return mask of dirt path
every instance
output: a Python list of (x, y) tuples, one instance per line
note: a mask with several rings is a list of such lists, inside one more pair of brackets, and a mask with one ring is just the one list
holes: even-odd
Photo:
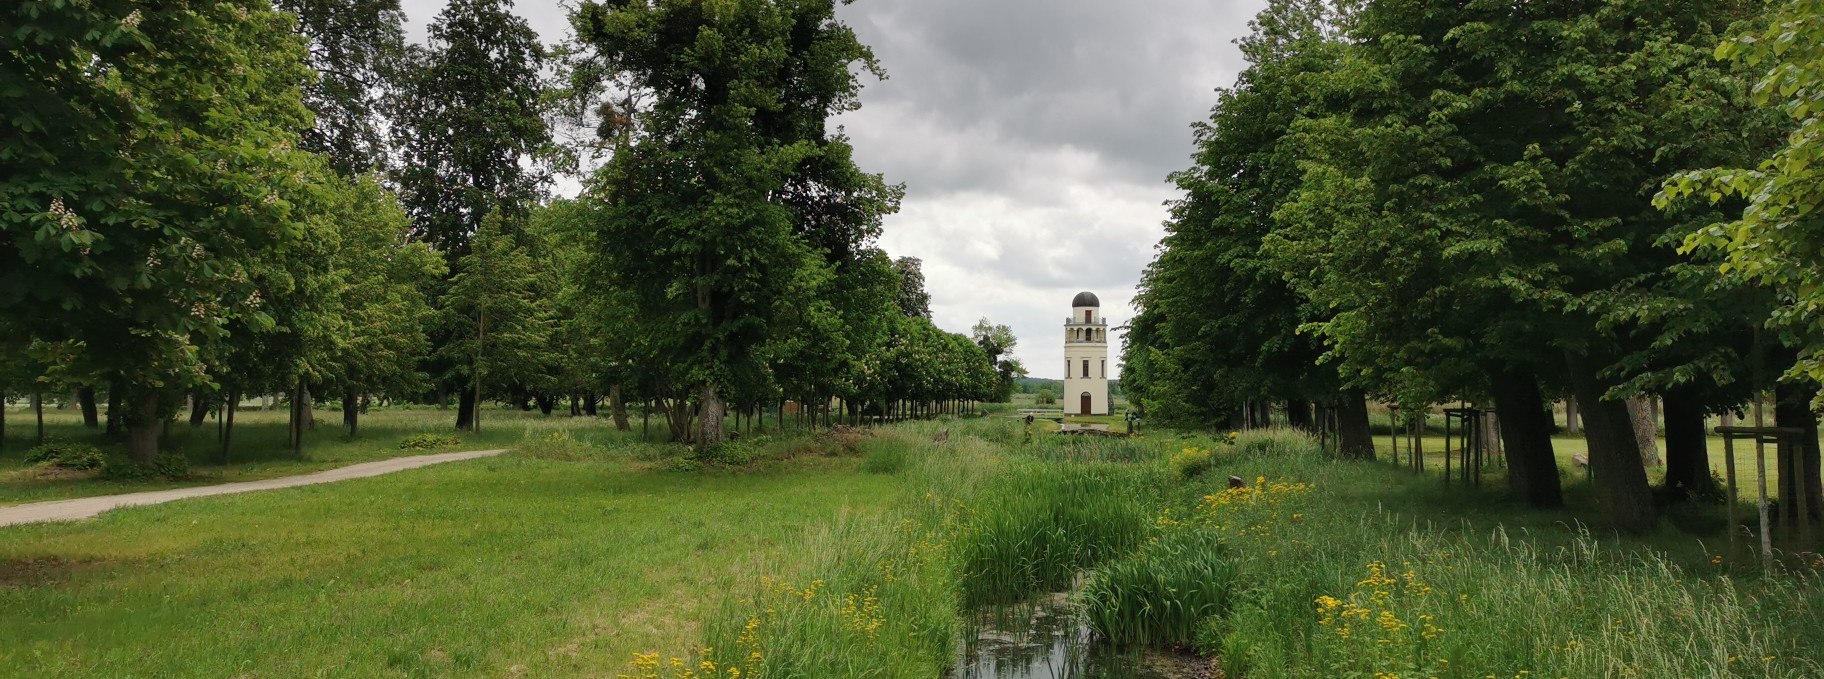
[(506, 450), (473, 451), (411, 456), (357, 464), (313, 473), (268, 479), (175, 489), (31, 503), (0, 508), (0, 526), (59, 521), (74, 521), (92, 517), (109, 510), (124, 507), (157, 504), (187, 498), (203, 497), (317, 484), (368, 477), (437, 464), (499, 455)]

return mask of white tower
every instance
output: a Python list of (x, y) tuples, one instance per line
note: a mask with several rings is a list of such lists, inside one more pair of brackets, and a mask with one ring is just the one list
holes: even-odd
[(1072, 314), (1065, 324), (1065, 344), (1066, 372), (1061, 400), (1065, 414), (1088, 415), (1106, 415), (1111, 413), (1108, 388), (1108, 350), (1107, 325), (1099, 311), (1099, 300), (1095, 294), (1085, 291), (1076, 295), (1072, 303)]

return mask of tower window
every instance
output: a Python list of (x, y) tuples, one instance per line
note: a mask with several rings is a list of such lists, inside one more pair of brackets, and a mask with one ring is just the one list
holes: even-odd
[(1085, 309), (1084, 314), (1084, 322), (1087, 323), (1093, 322), (1093, 315), (1094, 311)]
[(1106, 378), (1106, 359), (1101, 359), (1099, 367), (1099, 377)]
[(1086, 358), (1082, 362), (1082, 378), (1089, 378), (1089, 364)]

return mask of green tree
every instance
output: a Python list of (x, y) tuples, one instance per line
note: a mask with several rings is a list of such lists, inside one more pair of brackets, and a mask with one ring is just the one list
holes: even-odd
[(296, 31), (306, 39), (305, 63), (318, 75), (304, 87), (304, 102), (315, 113), (315, 125), (304, 134), (301, 146), (326, 155), (334, 171), (347, 177), (381, 168), (387, 161), (383, 97), (392, 84), (405, 53), (403, 25), (405, 16), (397, 0), (274, 0), (278, 8), (296, 16)]
[(1266, 242), (1296, 290), (1335, 311), (1317, 326), (1346, 374), (1372, 375), (1410, 404), (1492, 393), (1501, 413), (1515, 489), (1538, 505), (1556, 503), (1557, 490), (1539, 385), (1553, 377), (1569, 383), (1583, 408), (1602, 510), (1615, 525), (1633, 531), (1651, 526), (1655, 513), (1626, 406), (1624, 358), (1655, 337), (1652, 329), (1604, 313), (1599, 297), (1664, 270), (1670, 262), (1662, 237), (1682, 219), (1651, 210), (1650, 194), (1664, 177), (1705, 157), (1739, 150), (1704, 143), (1743, 130), (1743, 118), (1727, 108), (1728, 75), (1690, 66), (1715, 43), (1714, 29), (1746, 15), (1744, 4), (1619, 2), (1590, 8), (1411, 2), (1369, 3), (1349, 19), (1353, 46), (1339, 68), (1321, 81), (1343, 112), (1294, 126), (1309, 154), (1297, 196), (1275, 213), (1282, 225)]
[(1338, 17), (1323, 1), (1283, 0), (1272, 3), (1252, 22), (1253, 33), (1240, 42), (1250, 64), (1233, 87), (1222, 91), (1209, 121), (1196, 124), (1194, 166), (1170, 176), (1185, 196), (1173, 203), (1158, 256), (1143, 275), (1136, 317), (1124, 353), (1135, 378), (1136, 394), (1161, 421), (1200, 425), (1236, 417), (1246, 402), (1284, 401), (1295, 425), (1311, 426), (1309, 402), (1342, 403), (1348, 421), (1354, 455), (1372, 455), (1362, 392), (1344, 393), (1335, 366), (1318, 364), (1324, 348), (1299, 327), (1322, 318), (1323, 310), (1290, 288), (1273, 261), (1260, 250), (1263, 237), (1274, 229), (1273, 213), (1300, 184), (1299, 147), (1289, 130), (1296, 121), (1328, 112), (1321, 90), (1307, 84), (1333, 67), (1345, 47), (1333, 34)]
[(1779, 304), (1770, 321), (1797, 336), (1801, 355), (1788, 376), (1824, 382), (1824, 311), (1824, 217), (1824, 108), (1824, 4), (1814, 0), (1787, 0), (1776, 5), (1764, 25), (1717, 44), (1715, 57), (1733, 60), (1763, 74), (1751, 90), (1754, 103), (1783, 115), (1791, 124), (1783, 144), (1755, 168), (1711, 169), (1681, 174), (1667, 182), (1656, 202), (1669, 208), (1688, 196), (1702, 196), (1716, 204), (1731, 196), (1747, 201), (1737, 218), (1712, 224), (1691, 233), (1681, 246), (1684, 252), (1719, 252), (1724, 256), (1718, 267), (1725, 274), (1740, 274), (1778, 291)]
[[(479, 405), (487, 391), (510, 394), (527, 392), (537, 378), (549, 374), (547, 357), (557, 324), (538, 264), (517, 235), (524, 229), (511, 227), (499, 212), (488, 215), (472, 238), (470, 254), (461, 259), (444, 300), (444, 326), (453, 340), (439, 349), (452, 369), (444, 376), (447, 382), (464, 385), (473, 401)], [(479, 407), (466, 424), (470, 430), (479, 430)]]
[(922, 261), (915, 257), (899, 257), (892, 262), (899, 277), (900, 283), (896, 300), (899, 309), (907, 316), (930, 318), (930, 295), (925, 286), (925, 277), (922, 270)]
[(123, 384), (129, 455), (143, 462), (155, 456), (163, 423), (175, 406), (173, 395), (208, 380), (197, 349), (238, 319), (259, 326), (266, 312), (249, 274), (259, 261), (290, 246), (301, 231), (287, 199), (310, 173), (311, 157), (295, 148), (309, 118), (299, 91), (308, 74), (288, 18), (262, 2), (224, 2), (193, 8), (152, 9), (123, 2), (16, 2), (0, 13), (8, 59), (0, 68), (0, 113), (13, 133), (0, 140), (0, 230), (0, 317), (31, 320), (35, 336), (83, 349), (69, 369)]
[(638, 321), (656, 326), (657, 353), (690, 389), (696, 408), (695, 444), (709, 447), (724, 439), (725, 392), (764, 374), (771, 319), (807, 283), (807, 271), (848, 257), (841, 246), (864, 241), (880, 216), (897, 208), (897, 189), (854, 168), (847, 140), (826, 129), (829, 116), (856, 108), (859, 83), (853, 68), (879, 73), (871, 54), (835, 16), (830, 0), (740, 0), (736, 2), (583, 3), (572, 18), (580, 41), (653, 101), (621, 135), (625, 142), (595, 181), (603, 202), (596, 228), (598, 247), (617, 254), (605, 259), (608, 283), (631, 291)]
[(973, 339), (986, 355), (988, 360), (998, 374), (998, 383), (988, 399), (997, 402), (1008, 402), (1015, 388), (1015, 380), (1028, 374), (1022, 363), (1012, 355), (1018, 341), (1009, 326), (1002, 324), (992, 324), (984, 316), (972, 329), (971, 334)]
[[(400, 165), (392, 173), (416, 237), (444, 255), (456, 275), (485, 216), (498, 211), (507, 224), (522, 224), (542, 192), (545, 162), (553, 152), (544, 114), (546, 52), (535, 31), (511, 11), (511, 0), (455, 0), (446, 6), (429, 28), (427, 45), (408, 50), (391, 109)], [(472, 385), (443, 382), (440, 389), (460, 393), (456, 427), (469, 428), (475, 411)], [(459, 337), (443, 333), (456, 328), (445, 325), (431, 336), (438, 355), (447, 361), (453, 354), (441, 350)], [(435, 374), (454, 375), (465, 371), (460, 365), (440, 361), (429, 369)]]

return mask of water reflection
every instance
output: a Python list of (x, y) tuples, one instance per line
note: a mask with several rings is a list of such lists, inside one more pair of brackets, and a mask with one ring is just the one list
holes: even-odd
[(1173, 679), (1201, 674), (1161, 670), (1160, 663), (1137, 652), (1118, 651), (1096, 643), (1093, 635), (1071, 608), (1066, 594), (1054, 594), (1031, 601), (1004, 607), (992, 607), (979, 611), (965, 635), (965, 642), (951, 675), (952, 679)]

